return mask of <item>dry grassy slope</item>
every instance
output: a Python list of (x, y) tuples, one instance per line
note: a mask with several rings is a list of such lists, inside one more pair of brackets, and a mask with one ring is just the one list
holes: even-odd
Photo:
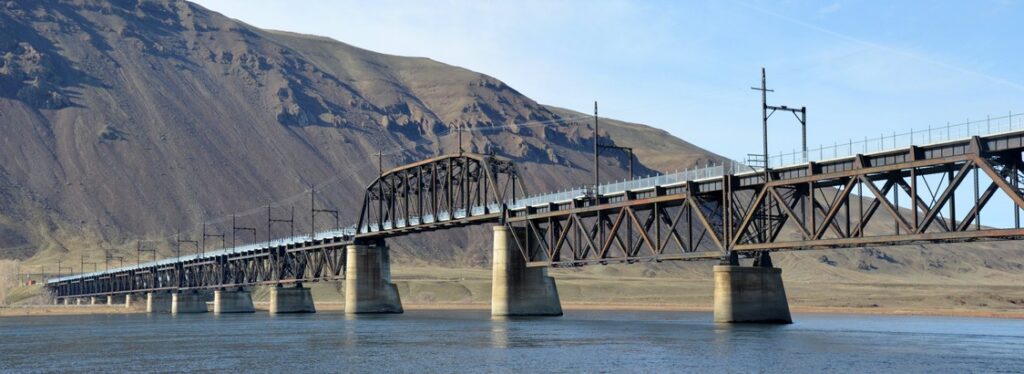
[[(183, 1), (51, 1), (5, 2), (0, 9), (0, 185), (0, 245), (4, 257), (34, 256), (36, 263), (75, 258), (84, 251), (97, 262), (100, 243), (113, 243), (115, 253), (135, 258), (133, 238), (166, 238), (179, 229), (195, 240), (199, 223), (208, 217), (222, 217), (210, 225), (211, 232), (223, 232), (230, 222), (225, 216), (239, 211), (239, 225), (260, 228), (259, 238), (266, 237), (264, 203), (294, 197), (280, 204), (297, 207), (297, 229), (303, 233), (309, 225), (307, 196), (302, 195), (309, 184), (331, 182), (319, 189), (319, 204), (355, 213), (363, 186), (377, 173), (371, 154), (381, 149), (393, 153), (384, 162), (393, 165), (458, 149), (450, 130), (463, 125), (474, 130), (464, 143), (471, 152), (494, 153), (517, 160), (530, 191), (538, 192), (580, 184), (588, 179), (592, 128), (558, 123), (537, 124), (560, 117), (493, 77), (427, 59), (384, 55), (320, 37), (261, 30)], [(399, 258), (480, 265), (488, 236), (485, 229), (416, 238), (417, 246), (397, 241)], [(625, 176), (624, 157), (603, 159), (603, 173), (611, 179)], [(160, 255), (171, 254), (165, 240)]]
[[(602, 132), (606, 132), (619, 146), (633, 147), (637, 158), (650, 168), (666, 173), (694, 166), (715, 165), (730, 162), (726, 158), (674, 136), (663, 130), (642, 124), (634, 123), (608, 118), (600, 118), (600, 124)], [(563, 117), (570, 118), (586, 116), (585, 114), (567, 109), (546, 105), (547, 109)], [(589, 123), (591, 119), (585, 119), (580, 122)]]

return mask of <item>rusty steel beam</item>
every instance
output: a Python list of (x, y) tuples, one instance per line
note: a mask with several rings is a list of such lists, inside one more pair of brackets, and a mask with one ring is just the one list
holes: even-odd
[[(1014, 239), (1023, 237), (1019, 229), (997, 229), (981, 227), (977, 213), (1001, 190), (1020, 208), (1024, 210), (1024, 197), (1004, 172), (996, 170), (1001, 161), (981, 145), (948, 145), (952, 150), (939, 152), (926, 148), (912, 147), (902, 153), (890, 152), (887, 157), (904, 162), (879, 162), (875, 157), (851, 157), (850, 166), (829, 172), (813, 171), (821, 165), (809, 165), (809, 172), (786, 178), (772, 178), (770, 183), (733, 183), (737, 176), (721, 177), (721, 201), (707, 200), (696, 182), (688, 182), (675, 193), (664, 194), (655, 189), (655, 193), (635, 200), (628, 191), (623, 199), (608, 199), (597, 204), (552, 208), (536, 213), (528, 209), (513, 211), (506, 224), (513, 227), (528, 226), (541, 229), (552, 222), (564, 222), (554, 242), (538, 244), (549, 257), (549, 261), (531, 261), (532, 266), (578, 266), (591, 263), (628, 262), (657, 259), (673, 241), (680, 249), (708, 253), (708, 248), (720, 251), (755, 252), (761, 250), (791, 250), (853, 247), (857, 246)], [(975, 193), (973, 201), (955, 201), (956, 193), (967, 176), (981, 171), (992, 179), (991, 186)], [(945, 176), (952, 176), (940, 194), (930, 203), (920, 198), (916, 187), (918, 178)], [(958, 225), (940, 217), (942, 209), (967, 203), (968, 213)], [(676, 229), (677, 224), (702, 237), (695, 241), (706, 249), (688, 248)], [(800, 232), (803, 241), (779, 240), (778, 236), (786, 226)], [(893, 188), (902, 189), (911, 197), (910, 208), (902, 207)], [(668, 215), (660, 205), (675, 203), (680, 211)], [(605, 232), (600, 244), (594, 246), (590, 232)], [(807, 213), (801, 217), (794, 209), (801, 201), (807, 204)], [(581, 216), (601, 217), (584, 228)], [(624, 256), (609, 256), (609, 250), (618, 244)], [(639, 212), (649, 214), (655, 225), (641, 222)], [(792, 189), (794, 193), (788, 198), (779, 193), (778, 188)], [(903, 209), (912, 209), (913, 222), (908, 222)], [(868, 196), (858, 192), (859, 198), (853, 198), (855, 189), (867, 189)], [(569, 232), (574, 229), (581, 233), (575, 243)], [(859, 206), (860, 215), (851, 214), (854, 202)], [(768, 225), (758, 224), (763, 217), (772, 217)], [(710, 246), (702, 242), (705, 235), (712, 241)], [(881, 207), (887, 215), (875, 214)], [(530, 248), (522, 248), (523, 253), (532, 253)], [(741, 217), (737, 222), (731, 221), (730, 217)], [(580, 252), (566, 248), (584, 248)], [(911, 177), (910, 185), (902, 178)], [(1018, 155), (1022, 149), (1010, 150)], [(563, 221), (561, 217), (574, 217)]]
[[(1024, 131), (856, 156), (770, 170), (769, 183), (754, 172), (619, 192), (522, 206), (512, 204), (525, 196), (525, 187), (513, 162), (495, 157), (467, 154), (436, 157), (384, 171), (365, 190), (356, 235), (220, 255), (168, 264), (148, 265), (82, 278), (73, 278), (49, 285), (56, 296), (82, 296), (173, 289), (206, 289), (231, 286), (309, 282), (343, 278), (346, 243), (493, 222), (527, 230), (512, 230), (515, 245), (530, 266), (578, 266), (621, 262), (720, 259), (732, 253), (934, 243), (1024, 239), (1024, 228), (1003, 229), (981, 226), (980, 211), (1000, 192), (1011, 200), (1017, 213), (1024, 208), (1024, 196), (1019, 187)], [(928, 183), (928, 178), (949, 178), (943, 190), (932, 192), (932, 202), (922, 200), (917, 181)], [(974, 174), (973, 199), (957, 199), (957, 191), (970, 174)], [(901, 207), (896, 189), (910, 195), (909, 208)], [(983, 191), (977, 184), (977, 175), (983, 173), (992, 181)], [(779, 238), (784, 231), (800, 233), (800, 240)], [(955, 205), (968, 213), (956, 223)], [(442, 220), (440, 215), (465, 212)], [(949, 208), (951, 216), (943, 217), (943, 210)], [(432, 214), (433, 222), (421, 219)]]

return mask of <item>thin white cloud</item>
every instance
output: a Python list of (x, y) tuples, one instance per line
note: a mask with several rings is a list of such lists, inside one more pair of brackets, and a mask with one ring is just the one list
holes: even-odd
[(992, 82), (1019, 90), (1024, 92), (1024, 85), (1005, 79), (935, 59), (922, 54), (909, 51), (865, 40), (831, 30), (762, 8), (753, 5), (742, 1), (736, 1), (737, 4), (773, 17), (840, 39), (870, 47), (888, 51), (889, 52), (954, 71), (968, 75), (988, 80)]
[(832, 3), (819, 9), (818, 12), (821, 15), (825, 15), (835, 13), (839, 11), (842, 7), (842, 4), (839, 2), (834, 2)]

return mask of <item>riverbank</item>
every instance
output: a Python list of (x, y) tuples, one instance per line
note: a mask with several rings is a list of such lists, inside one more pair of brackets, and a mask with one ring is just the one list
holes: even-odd
[[(958, 282), (948, 279), (893, 278), (889, 281), (840, 281), (822, 282), (805, 279), (795, 274), (785, 280), (786, 293), (793, 313), (947, 316), (1006, 318), (1024, 318), (1024, 290), (1015, 279), (986, 283)], [(714, 285), (706, 268), (687, 277), (647, 277), (636, 267), (594, 267), (590, 273), (562, 269), (549, 272), (555, 277), (564, 310), (683, 311), (711, 312)], [(491, 295), (491, 272), (487, 269), (474, 268), (396, 267), (393, 278), (406, 310), (488, 309)], [(0, 309), (0, 316), (102, 313), (103, 308), (73, 311), (75, 306), (45, 306), (48, 298), (40, 285), (13, 289), (7, 300), (9, 304), (41, 306), (31, 310)], [(344, 287), (342, 282), (311, 282), (304, 285), (310, 288), (319, 311), (339, 311), (344, 309)], [(257, 308), (264, 308), (269, 298), (269, 287), (254, 287), (252, 293)], [(115, 313), (131, 313), (115, 306)], [(81, 306), (88, 308), (98, 308), (102, 306)]]
[[(845, 307), (791, 306), (791, 311), (796, 314), (838, 314), (871, 315), (932, 316), (987, 318), (1024, 319), (1024, 311), (1007, 311), (948, 309), (896, 308), (875, 307), (871, 308)], [(0, 307), (0, 317), (9, 317), (75, 315), (121, 314), (145, 313), (144, 308), (126, 308), (122, 306), (92, 305), (22, 305), (16, 306)], [(584, 303), (563, 303), (563, 309), (568, 313), (575, 311), (624, 311), (647, 312), (712, 312), (711, 306), (695, 305), (645, 304)], [(437, 303), (433, 304), (414, 303), (403, 305), (406, 311), (466, 310), (489, 310), (490, 305), (485, 303)], [(344, 303), (332, 302), (317, 302), (316, 307), (319, 312), (344, 312)], [(265, 302), (256, 302), (255, 306), (258, 311), (263, 312), (267, 311), (269, 305)]]
[(92, 305), (21, 305), (17, 306), (8, 306), (0, 307), (0, 317), (48, 316), (63, 315), (84, 315), (117, 314), (146, 313), (144, 309), (134, 308), (126, 308), (122, 306)]
[[(875, 315), (934, 316), (1023, 319), (1024, 311), (992, 311), (941, 309), (885, 308), (824, 307), (802, 306), (791, 306), (791, 312), (798, 314), (842, 314)], [(563, 303), (563, 310), (567, 312), (578, 311), (623, 311), (646, 312), (704, 312), (711, 313), (714, 309), (709, 305), (632, 304)], [(461, 304), (407, 304), (403, 306), (408, 311), (429, 310), (490, 310), (490, 304)], [(344, 303), (317, 303), (318, 311), (344, 311)], [(257, 306), (257, 309), (266, 309), (263, 307)]]

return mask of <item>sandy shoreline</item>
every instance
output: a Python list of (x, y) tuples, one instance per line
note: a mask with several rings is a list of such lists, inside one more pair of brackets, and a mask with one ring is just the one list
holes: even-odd
[[(1024, 312), (1011, 311), (937, 309), (885, 308), (881, 307), (871, 308), (841, 307), (814, 307), (792, 306), (791, 311), (797, 314), (843, 314), (866, 315), (933, 316), (1024, 319)], [(20, 306), (0, 307), (0, 317), (50, 316), (71, 315), (119, 314), (146, 313), (143, 308), (126, 308), (122, 306), (92, 305), (80, 305), (58, 306), (47, 305), (43, 306)], [(708, 306), (656, 304), (629, 304), (565, 303), (562, 308), (567, 311), (602, 311), (671, 312), (711, 312), (712, 308)], [(469, 303), (421, 304), (411, 303), (403, 306), (408, 311), (431, 310), (488, 310), (490, 306), (484, 303)], [(325, 302), (316, 304), (317, 311), (344, 311), (344, 303)], [(258, 311), (267, 311), (267, 302), (258, 302), (254, 304)]]

